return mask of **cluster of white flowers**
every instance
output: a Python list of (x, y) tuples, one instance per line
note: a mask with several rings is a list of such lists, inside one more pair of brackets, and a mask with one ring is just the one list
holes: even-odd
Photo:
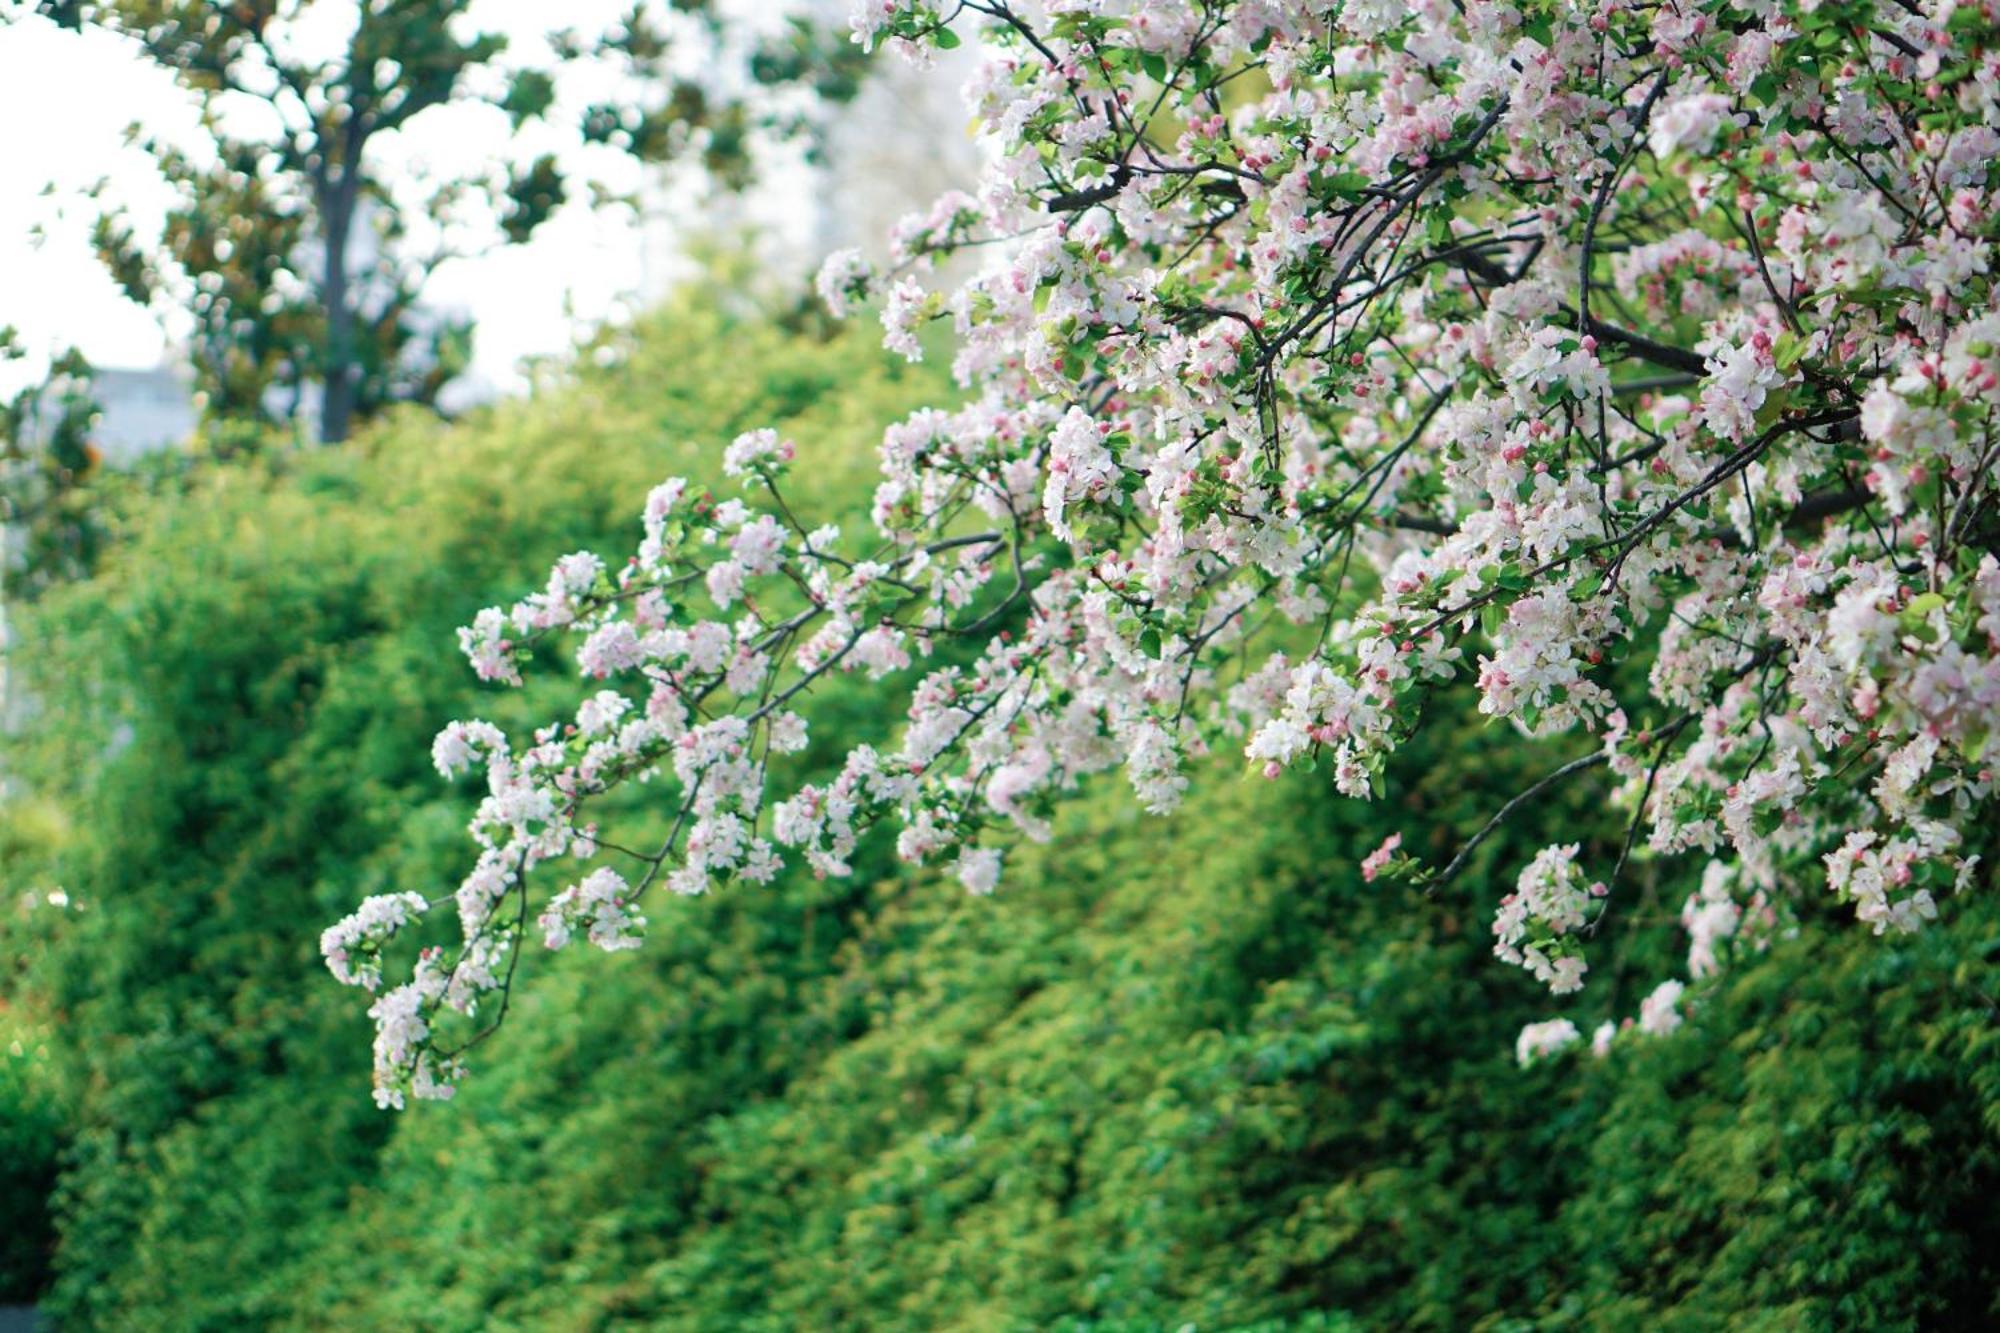
[(1517, 1038), (1516, 1053), (1518, 1063), (1525, 1066), (1537, 1060), (1556, 1053), (1580, 1040), (1580, 1033), (1573, 1022), (1565, 1017), (1526, 1025)]
[[(1602, 1058), (1609, 1054), (1621, 1033), (1635, 1031), (1645, 1037), (1665, 1037), (1677, 1031), (1685, 1021), (1682, 1011), (1685, 983), (1670, 978), (1660, 983), (1641, 1000), (1637, 1020), (1627, 1017), (1620, 1024), (1607, 1020), (1595, 1028), (1590, 1045), (1593, 1056)], [(1517, 1039), (1516, 1049), (1517, 1062), (1524, 1066), (1561, 1052), (1580, 1041), (1580, 1033), (1571, 1020), (1561, 1018), (1525, 1025)]]
[(582, 880), (556, 894), (538, 920), (547, 948), (560, 949), (580, 930), (592, 944), (608, 953), (640, 946), (646, 919), (630, 910), (630, 887), (622, 876), (610, 867), (600, 867)]
[(833, 252), (823, 263), (816, 276), (815, 287), (823, 303), (836, 318), (845, 318), (857, 303), (867, 299), (874, 277), (873, 270), (858, 248), (851, 248)]
[(380, 948), (402, 928), (428, 909), (428, 901), (421, 895), (407, 892), (373, 896), (363, 901), (356, 911), (321, 933), (320, 950), (330, 970), (343, 983), (375, 990), (382, 978)]
[[(676, 479), (648, 496), (634, 557), (565, 556), (541, 592), (476, 616), (460, 643), (482, 679), (518, 685), (531, 643), (571, 639), (588, 698), (515, 745), (486, 723), (453, 723), (433, 749), (440, 770), (485, 769), (474, 870), (457, 892), (462, 940), (379, 1006), (378, 1088), (388, 1100), (446, 1089), (461, 1066), (439, 1033), (498, 986), (533, 921), (628, 945), (651, 884), (686, 893), (771, 876), (786, 857), (841, 875), (870, 826), (887, 821), (906, 860), (951, 866), (973, 894), (996, 889), (1002, 838), (1046, 836), (1052, 807), (1091, 775), (1120, 770), (1148, 810), (1171, 811), (1202, 756), (1240, 751), (1266, 776), (1313, 765), (1342, 797), (1379, 794), (1396, 750), (1448, 696), (1527, 737), (1586, 737), (1563, 781), (1597, 782), (1629, 831), (1588, 881), (1571, 843), (1538, 854), (1498, 910), (1495, 951), (1566, 996), (1585, 984), (1584, 940), (1605, 921), (1631, 858), (1656, 878), (1708, 866), (1684, 914), (1693, 982), (1782, 932), (1802, 896), (1835, 894), (1876, 932), (1914, 930), (1989, 873), (2000, 678), (2000, 305), (1991, 250), (2000, 207), (2000, 46), (1992, 26), (1917, 4), (1606, 0), (1588, 7), (1299, 0), (1062, 2), (1033, 13), (988, 0), (861, 0), (854, 36), (919, 59), (982, 23), (989, 56), (966, 90), (990, 163), (978, 191), (948, 196), (896, 229), (892, 270), (878, 277), (851, 251), (828, 260), (819, 287), (835, 314), (878, 295), (888, 348), (917, 358), (924, 324), (949, 321), (963, 406), (917, 412), (884, 433), (871, 534), (802, 528), (779, 488), (810, 450), (752, 431), (722, 457), (744, 494), (720, 500)], [(856, 670), (908, 703), (825, 773), (793, 771), (817, 683)], [(618, 851), (587, 822), (604, 792), (653, 779), (672, 832), (656, 850)], [(372, 984), (383, 944), (418, 914), (410, 896), (328, 933), (335, 974)], [(531, 873), (551, 857), (633, 856), (630, 886), (594, 874), (552, 898)], [(1687, 1010), (1677, 979), (1642, 1003), (1635, 1026), (1664, 1036)], [(1355, 877), (1447, 879), (1391, 844)], [(1527, 1059), (1580, 1041), (1568, 1018), (1523, 1033)], [(984, 265), (944, 288), (935, 259), (962, 249)]]
[(1575, 949), (1574, 934), (1589, 922), (1591, 904), (1607, 892), (1603, 881), (1586, 885), (1575, 861), (1578, 844), (1545, 847), (1521, 873), (1515, 891), (1502, 900), (1493, 928), (1496, 938), (1495, 955), (1525, 968), (1558, 995), (1581, 990), (1588, 963)]
[(731, 477), (742, 477), (755, 472), (768, 471), (780, 473), (795, 457), (796, 447), (791, 441), (780, 438), (776, 431), (767, 428), (744, 433), (736, 438), (724, 452), (722, 463), (724, 474)]

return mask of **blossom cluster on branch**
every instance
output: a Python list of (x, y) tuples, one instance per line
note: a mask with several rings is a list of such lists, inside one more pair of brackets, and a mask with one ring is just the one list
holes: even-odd
[[(524, 941), (635, 944), (646, 894), (769, 879), (789, 857), (837, 876), (870, 826), (888, 824), (906, 861), (950, 864), (970, 891), (993, 891), (1009, 836), (1046, 837), (1050, 808), (1092, 774), (1121, 768), (1146, 810), (1172, 812), (1202, 757), (1239, 752), (1263, 775), (1322, 764), (1340, 796), (1369, 798), (1435, 697), (1465, 689), (1484, 714), (1578, 756), (1495, 811), (1494, 824), (1554, 782), (1595, 771), (1630, 824), (1621, 850), (1589, 867), (1574, 844), (1546, 848), (1493, 905), (1496, 952), (1564, 995), (1587, 986), (1589, 952), (1634, 855), (1690, 858), (1689, 978), (1780, 932), (1799, 903), (1832, 894), (1874, 933), (1914, 930), (1977, 879), (1995, 790), (1988, 745), (2000, 714), (1999, 314), (1992, 279), (2000, 109), (1996, 6), (1940, 0), (1043, 0), (861, 0), (854, 35), (921, 61), (976, 34), (986, 57), (965, 92), (991, 153), (983, 182), (897, 227), (889, 272), (836, 254), (819, 285), (836, 313), (879, 297), (888, 347), (918, 358), (927, 322), (949, 322), (964, 407), (919, 412), (885, 432), (870, 533), (806, 528), (786, 498), (810, 451), (760, 431), (728, 446), (729, 498), (671, 480), (650, 495), (631, 557), (566, 556), (542, 592), (481, 614), (461, 638), (481, 677), (516, 684), (535, 644), (565, 638), (595, 692), (517, 747), (487, 723), (453, 723), (436, 744), (441, 770), (484, 769), (476, 866), (455, 895), (462, 937), (377, 1001), (377, 1100), (448, 1095), (466, 1047), (498, 1022)], [(816, 683), (858, 671), (907, 702), (905, 720), (819, 775), (793, 772)], [(336, 975), (373, 987), (384, 941), (425, 905), (410, 894), (368, 904), (326, 937)], [(651, 779), (671, 819), (658, 846), (620, 848), (592, 820), (604, 793)], [(1672, 1032), (1694, 993), (1666, 978), (1632, 1017), (1595, 1029), (1600, 1054), (1626, 1029)], [(1435, 890), (1459, 872), (1492, 823), (1441, 869), (1386, 843), (1361, 869)], [(1581, 1039), (1562, 1017), (1521, 1034), (1524, 1062)], [(543, 862), (615, 859), (561, 887), (536, 887)], [(947, 289), (936, 260), (964, 250), (985, 265)], [(497, 995), (456, 1044), (439, 1033)]]

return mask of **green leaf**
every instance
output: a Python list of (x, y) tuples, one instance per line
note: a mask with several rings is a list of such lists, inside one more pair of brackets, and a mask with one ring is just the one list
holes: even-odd
[(1772, 391), (1754, 415), (1754, 427), (1758, 431), (1766, 430), (1776, 423), (1791, 404), (1793, 396), (1792, 386), (1786, 385)]
[(1321, 176), (1320, 181), (1320, 188), (1335, 197), (1346, 199), (1357, 198), (1371, 183), (1371, 178), (1364, 174), (1356, 172), (1339, 172)]

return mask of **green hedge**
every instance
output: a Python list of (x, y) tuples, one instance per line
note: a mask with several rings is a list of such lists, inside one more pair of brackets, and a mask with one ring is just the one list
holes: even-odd
[[(1250, 781), (1224, 760), (1171, 822), (1136, 814), (1113, 780), (1063, 815), (1052, 843), (1018, 852), (1001, 895), (980, 901), (872, 850), (851, 882), (804, 877), (656, 906), (651, 940), (634, 955), (537, 958), (514, 1014), (455, 1103), (389, 1118), (368, 1104), (366, 1020), (317, 963), (317, 930), (367, 892), (448, 886), (465, 867), (467, 799), (428, 770), (427, 740), (444, 719), (485, 711), (518, 721), (567, 682), (512, 698), (476, 687), (449, 644), (473, 608), (526, 588), (561, 551), (630, 544), (645, 487), (672, 470), (708, 476), (721, 441), (774, 420), (805, 444), (817, 513), (860, 521), (879, 425), (945, 387), (877, 355), (866, 332), (830, 339), (687, 299), (604, 347), (564, 384), (450, 427), (413, 415), (386, 424), (351, 451), (197, 470), (183, 494), (138, 504), (127, 538), (99, 578), (51, 597), (23, 626), (39, 717), (9, 760), (30, 794), (9, 806), (10, 890), (64, 886), (72, 907), (0, 914), (9, 1001), (50, 1039), (33, 1104), (0, 1082), (0, 1113), (43, 1174), (62, 1140), (50, 1308), (65, 1328), (812, 1328), (1875, 1327), (1973, 1325), (1997, 1314), (2000, 1075), (1994, 1032), (1997, 917), (1989, 893), (1952, 903), (1933, 932), (1876, 941), (1829, 909), (1707, 990), (1682, 1035), (1519, 1071), (1511, 1038), (1552, 1006), (1523, 975), (1489, 958), (1497, 878), (1547, 836), (1619, 838), (1589, 787), (1555, 795), (1437, 899), (1358, 879), (1355, 862), (1394, 828), (1434, 856), (1551, 757), (1467, 719), (1401, 757), (1385, 803), (1329, 800), (1322, 778)], [(1688, 868), (1641, 866), (1628, 890), (1641, 905), (1576, 1015), (1623, 1010), (1677, 965), (1672, 918)], [(885, 715), (865, 687), (826, 700), (816, 742), (879, 735)]]

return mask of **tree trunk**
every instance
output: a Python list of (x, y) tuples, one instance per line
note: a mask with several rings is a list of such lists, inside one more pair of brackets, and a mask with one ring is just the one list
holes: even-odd
[(355, 112), (343, 128), (339, 170), (322, 177), (320, 196), (321, 220), (326, 244), (322, 288), (326, 319), (320, 440), (327, 445), (344, 442), (351, 430), (357, 395), (357, 358), (354, 342), (355, 313), (349, 293), (349, 244), (362, 180), (360, 159), (366, 137), (363, 114)]
[(338, 185), (329, 193), (322, 213), (326, 251), (322, 284), (326, 315), (326, 344), (324, 352), (320, 442), (330, 444), (344, 442), (350, 431), (355, 398), (353, 335), (354, 315), (348, 295), (348, 241), (352, 219), (352, 193), (346, 186), (353, 173), (351, 165)]

